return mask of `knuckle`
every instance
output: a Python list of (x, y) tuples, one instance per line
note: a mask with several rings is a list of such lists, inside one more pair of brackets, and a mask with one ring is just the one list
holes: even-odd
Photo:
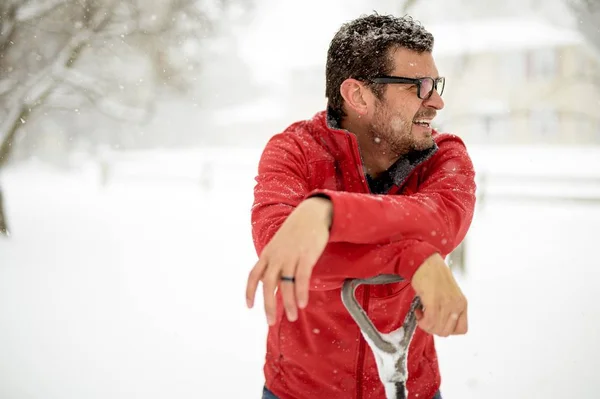
[(434, 322), (438, 320), (440, 312), (440, 309), (437, 307), (432, 307), (434, 308), (429, 308), (426, 312), (426, 317), (428, 321)]
[(271, 267), (267, 269), (264, 274), (265, 279), (272, 281), (276, 281), (279, 276), (279, 269), (275, 267)]
[(466, 307), (466, 300), (465, 302), (464, 298), (458, 298), (451, 302), (451, 308), (455, 310), (456, 311), (462, 312)]
[(298, 267), (296, 271), (296, 276), (297, 278), (306, 279), (310, 278), (311, 273), (310, 270), (304, 267)]

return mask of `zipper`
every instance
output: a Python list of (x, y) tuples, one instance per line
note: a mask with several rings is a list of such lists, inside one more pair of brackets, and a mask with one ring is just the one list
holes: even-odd
[[(363, 384), (362, 377), (364, 366), (366, 351), (366, 341), (359, 331), (359, 350), (356, 368), (356, 399), (362, 399), (363, 395)], [(364, 171), (364, 165), (360, 156), (358, 144), (352, 134), (348, 133), (348, 140), (355, 163), (359, 166), (358, 170), (361, 180), (363, 189), (365, 193), (371, 193)], [(368, 314), (368, 310), (370, 291), (370, 287), (365, 284), (362, 299), (362, 306), (366, 314)]]
[(394, 195), (398, 193), (400, 191), (401, 187), (399, 185), (395, 185), (386, 193), (389, 195)]
[[(357, 375), (356, 384), (356, 399), (362, 399), (363, 387), (362, 380), (362, 376), (364, 365), (366, 350), (366, 342), (364, 338), (360, 334), (361, 339), (359, 341), (359, 351), (358, 362), (356, 370)], [(362, 307), (368, 315), (368, 311), (370, 288), (369, 286), (365, 285), (363, 294)]]
[(358, 172), (362, 183), (362, 187), (365, 191), (365, 193), (372, 193), (367, 183), (367, 180), (364, 171), (364, 165), (361, 157), (359, 151), (358, 144), (355, 137), (351, 133), (347, 133), (348, 135), (348, 141), (351, 148), (354, 161), (358, 164), (359, 168)]

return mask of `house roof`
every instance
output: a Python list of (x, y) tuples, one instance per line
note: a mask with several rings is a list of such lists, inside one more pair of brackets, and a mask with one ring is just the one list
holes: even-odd
[(497, 19), (486, 19), (467, 22), (427, 25), (426, 28), (435, 36), (434, 55), (454, 55), (485, 52), (498, 52), (553, 47), (586, 43), (583, 37), (578, 31), (553, 25), (540, 19), (524, 18), (499, 18)]

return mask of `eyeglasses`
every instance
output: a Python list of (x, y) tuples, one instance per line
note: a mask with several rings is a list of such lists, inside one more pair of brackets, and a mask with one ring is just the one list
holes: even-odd
[(417, 94), (420, 99), (425, 100), (430, 98), (434, 89), (435, 89), (441, 97), (445, 86), (445, 78), (443, 77), (434, 78), (430, 77), (416, 78), (411, 78), (391, 76), (379, 76), (367, 80), (373, 83), (386, 84), (411, 84), (417, 86)]

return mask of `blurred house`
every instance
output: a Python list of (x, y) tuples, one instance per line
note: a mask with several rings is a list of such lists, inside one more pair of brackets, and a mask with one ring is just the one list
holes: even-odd
[[(204, 67), (201, 91), (204, 100), (200, 105), (203, 115), (195, 126), (205, 125), (201, 145), (261, 146), (269, 138), (296, 120), (310, 117), (326, 107), (325, 88), (325, 65), (329, 43), (339, 26), (360, 14), (372, 12), (403, 14), (403, 7), (411, 3), (411, 14), (435, 35), (434, 55), (441, 74), (448, 78), (444, 96), (446, 107), (436, 119), (438, 129), (457, 133), (473, 144), (575, 144), (600, 143), (600, 117), (595, 110), (600, 98), (600, 53), (579, 30), (567, 29), (571, 16), (560, 0), (546, 1), (543, 10), (537, 10), (533, 1), (513, 0), (486, 5), (455, 0), (433, 1), (434, 7), (428, 2), (400, 2), (396, 0), (375, 0), (367, 5), (349, 1), (341, 13), (339, 7), (327, 2), (332, 11), (317, 18), (306, 5), (285, 6), (273, 0), (264, 0), (270, 5), (243, 29), (221, 38), (213, 44), (222, 52), (212, 52), (210, 61)], [(310, 30), (301, 35), (295, 34), (296, 24), (285, 17), (291, 12), (299, 22), (311, 17)]]
[(436, 39), (434, 54), (440, 73), (448, 78), (443, 96), (447, 105), (437, 120), (440, 130), (456, 132), (473, 144), (600, 144), (600, 116), (596, 110), (600, 101), (600, 53), (577, 31), (560, 28), (537, 19), (508, 18), (429, 26)]
[[(481, 19), (426, 26), (436, 37), (434, 54), (440, 73), (448, 78), (443, 98), (447, 106), (437, 117), (437, 127), (442, 130), (455, 132), (474, 144), (544, 145), (549, 144), (600, 144), (600, 114), (596, 111), (600, 99), (600, 52), (577, 31), (554, 25), (541, 19), (507, 17), (500, 19)], [(309, 117), (325, 106), (325, 64), (328, 41), (323, 40), (321, 45), (296, 49), (297, 57), (285, 59), (286, 68), (278, 83), (280, 108), (277, 113), (281, 121)]]

